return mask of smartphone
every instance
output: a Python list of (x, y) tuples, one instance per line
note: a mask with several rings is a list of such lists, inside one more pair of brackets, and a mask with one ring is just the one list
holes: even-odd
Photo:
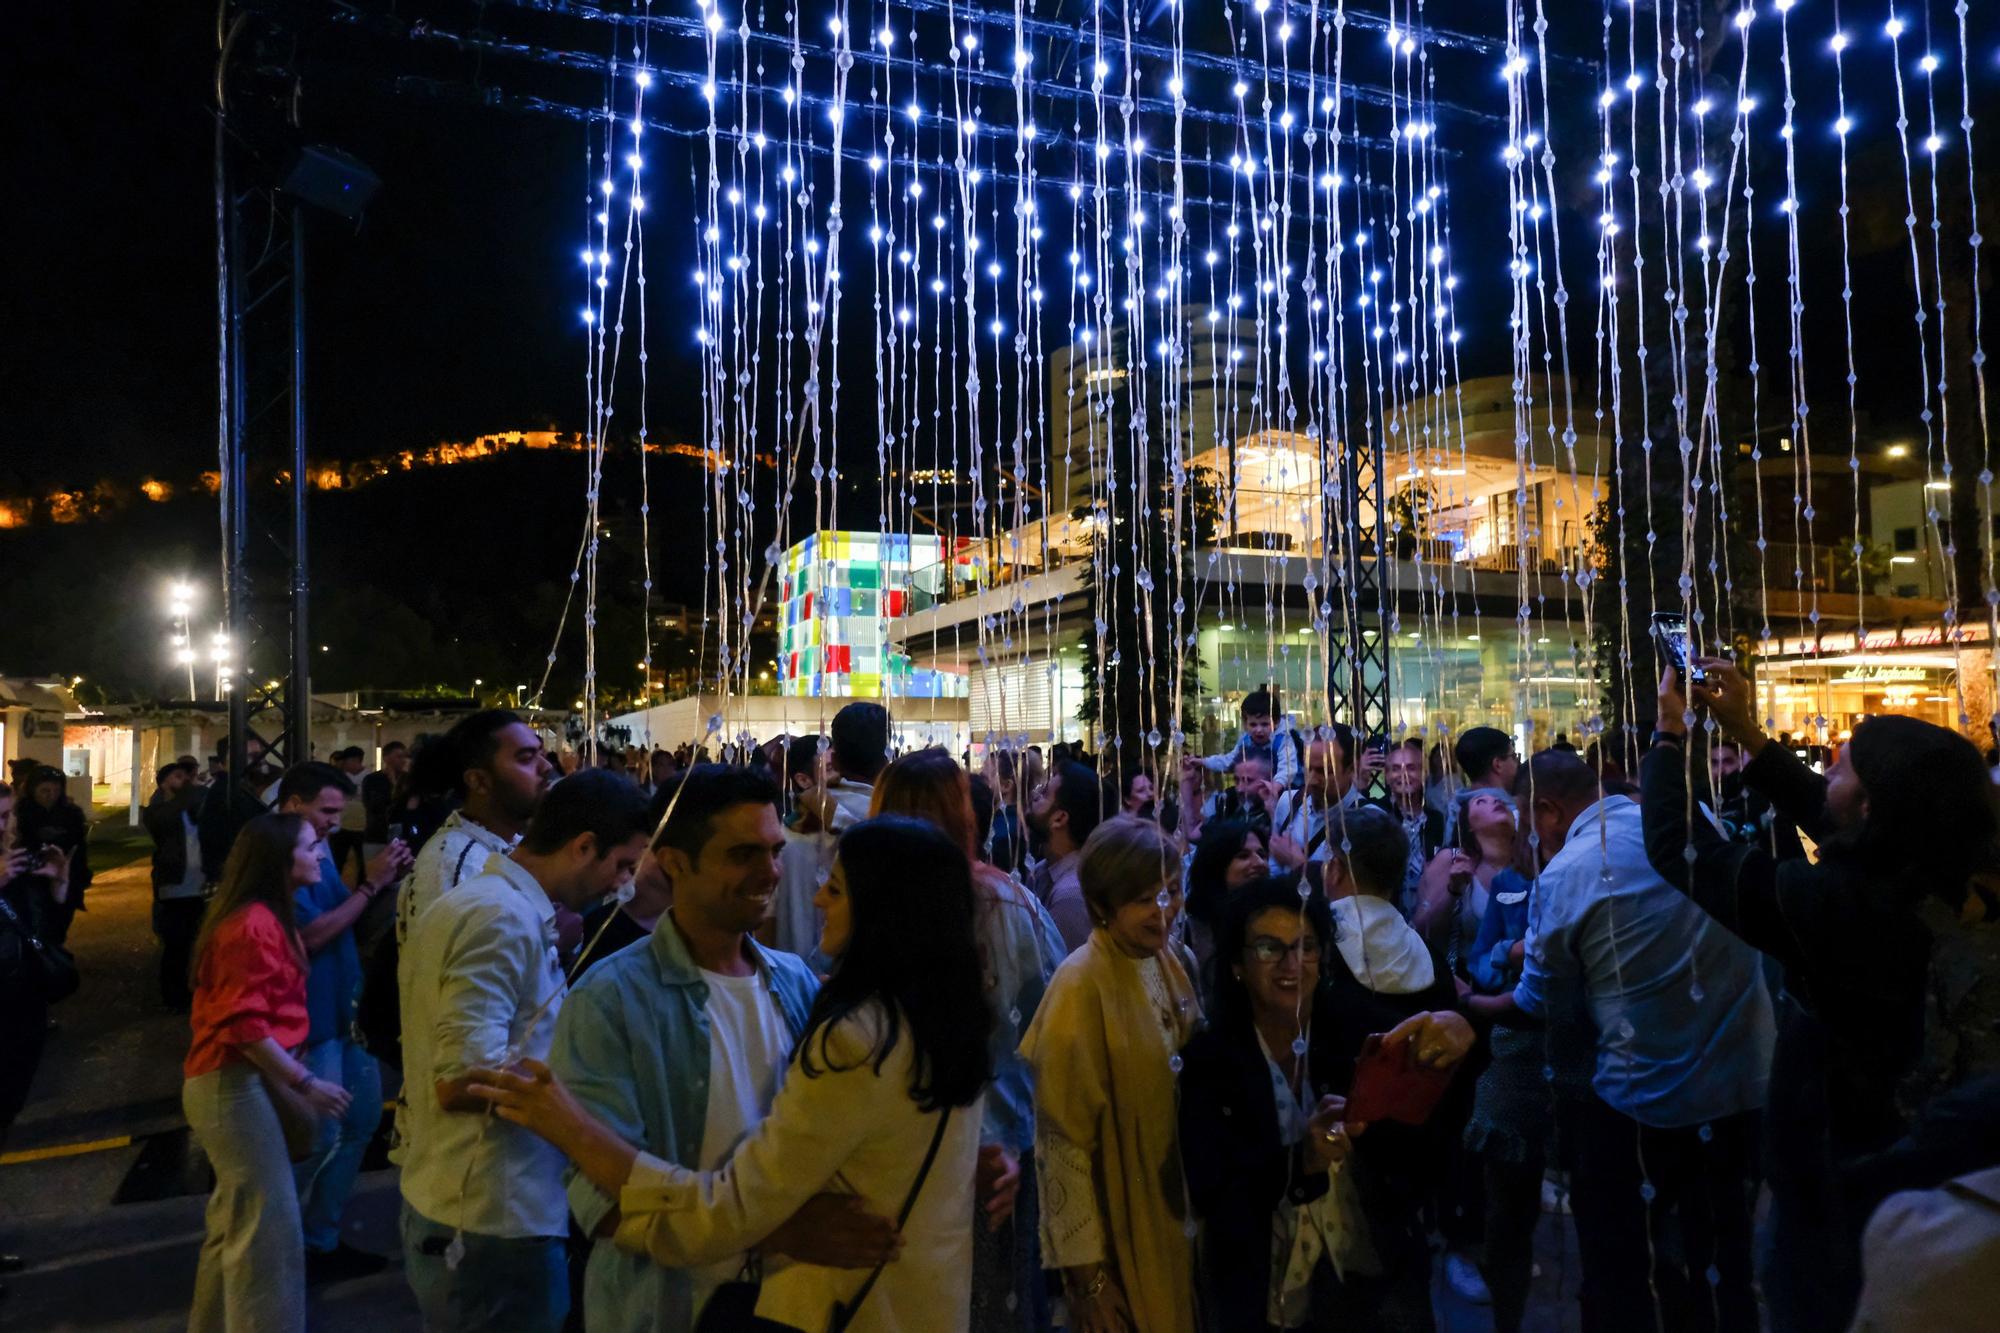
[(1663, 664), (1673, 666), (1683, 687), (1690, 681), (1701, 681), (1705, 679), (1705, 671), (1691, 663), (1689, 632), (1685, 615), (1675, 612), (1657, 612), (1651, 616), (1651, 631), (1657, 654)]

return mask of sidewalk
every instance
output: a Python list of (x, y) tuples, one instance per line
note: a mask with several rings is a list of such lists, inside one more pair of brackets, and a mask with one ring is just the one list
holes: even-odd
[[(4, 1280), (11, 1293), (0, 1305), (0, 1327), (30, 1330), (184, 1330), (202, 1231), (208, 1166), (187, 1132), (180, 1106), (180, 1063), (187, 1046), (186, 1016), (165, 1013), (157, 997), (157, 950), (151, 934), (149, 868), (144, 860), (99, 874), (69, 938), (84, 977), (81, 990), (54, 1011), (58, 1022), (26, 1108), (0, 1158), (0, 1249), (21, 1254), (31, 1267)], [(416, 1312), (397, 1265), (377, 1277), (314, 1292), (312, 1327), (326, 1333), (414, 1329)], [(393, 1170), (364, 1173), (351, 1209), (350, 1244), (394, 1254), (399, 1201)]]

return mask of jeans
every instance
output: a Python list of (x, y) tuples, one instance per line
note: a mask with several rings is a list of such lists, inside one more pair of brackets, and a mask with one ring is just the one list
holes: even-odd
[[(1750, 1111), (1699, 1126), (1665, 1129), (1643, 1126), (1592, 1097), (1581, 1110), (1571, 1200), (1582, 1264), (1581, 1315), (1586, 1333), (1618, 1333), (1659, 1322), (1667, 1329), (1756, 1331), (1760, 1325), (1751, 1280), (1751, 1176), (1758, 1115)], [(1670, 1250), (1668, 1221), (1677, 1221), (1678, 1245)]]
[[(458, 1232), (420, 1215), (405, 1202), (401, 1223), (405, 1269), (427, 1333), (481, 1333), (500, 1329), (510, 1333), (559, 1333), (570, 1304), (564, 1236), (510, 1238)], [(446, 1252), (457, 1236), (465, 1248), (456, 1269), (449, 1267)]]
[(305, 1281), (299, 1210), (282, 1127), (258, 1071), (240, 1061), (186, 1081), (183, 1092), (184, 1111), (215, 1172), (188, 1325), (192, 1333), (302, 1333), (305, 1329)]
[(316, 1078), (345, 1087), (352, 1099), (349, 1109), (339, 1121), (322, 1122), (320, 1140), (311, 1156), (296, 1165), (296, 1182), (306, 1250), (323, 1253), (333, 1251), (341, 1241), (340, 1217), (351, 1195), (366, 1151), (382, 1117), (381, 1077), (377, 1061), (357, 1044), (335, 1038), (305, 1048), (300, 1057)]

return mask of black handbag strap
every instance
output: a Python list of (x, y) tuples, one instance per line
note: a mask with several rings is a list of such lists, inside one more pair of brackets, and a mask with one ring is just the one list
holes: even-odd
[[(952, 1108), (946, 1105), (938, 1113), (938, 1122), (925, 1156), (897, 1218), (897, 1231), (901, 1231), (907, 1223), (919, 1195), (940, 1149)], [(836, 1304), (830, 1326), (830, 1333), (841, 1333), (852, 1321), (879, 1278), (885, 1264), (878, 1263), (850, 1302)]]

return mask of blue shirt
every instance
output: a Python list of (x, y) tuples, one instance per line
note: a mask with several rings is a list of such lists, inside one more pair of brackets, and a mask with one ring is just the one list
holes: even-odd
[(998, 1144), (1017, 1156), (1033, 1147), (1035, 1132), (1033, 1071), (1018, 1049), (1045, 993), (1050, 978), (1069, 952), (1052, 916), (1032, 892), (1015, 886), (1009, 900), (980, 903), (977, 932), (987, 975), (988, 997), (996, 1019), (990, 1042), (993, 1076), (985, 1099), (981, 1144)]
[(1591, 1087), (1608, 1106), (1655, 1129), (1688, 1127), (1764, 1106), (1774, 1035), (1772, 1009), (1757, 953), (1658, 876), (1646, 859), (1640, 807), (1627, 796), (1610, 796), (1578, 815), (1561, 850), (1545, 867), (1533, 896), (1524, 970), (1513, 996), (1521, 1009), (1559, 1024), (1580, 1004), (1595, 1034), (1596, 1062)]
[[(708, 1106), (711, 1028), (707, 1011), (708, 987), (670, 913), (649, 937), (594, 965), (568, 994), (557, 1023), (548, 1063), (579, 1101), (629, 1143), (677, 1165), (698, 1169)], [(688, 1273), (617, 1249), (607, 1237), (594, 1241), (587, 1271), (585, 1308), (589, 1333), (679, 1331), (693, 1327), (692, 1284)], [(752, 940), (745, 942), (795, 1038), (804, 1028), (819, 982), (803, 962), (791, 954), (764, 949)], [(588, 1236), (617, 1205), (572, 1166), (565, 1175), (571, 1210)]]
[(1526, 938), (1529, 927), (1531, 882), (1513, 868), (1506, 868), (1497, 872), (1490, 884), (1488, 902), (1478, 933), (1466, 962), (1466, 973), (1478, 991), (1484, 994), (1503, 993), (1517, 969), (1510, 959), (1513, 944)]
[[(311, 956), (307, 980), (307, 1004), (310, 1022), (309, 1046), (337, 1038), (351, 1039), (361, 974), (357, 947), (351, 925)], [(309, 923), (346, 901), (351, 892), (343, 881), (324, 842), (320, 849), (321, 877), (317, 883), (296, 889), (294, 903), (295, 923), (302, 931)]]

